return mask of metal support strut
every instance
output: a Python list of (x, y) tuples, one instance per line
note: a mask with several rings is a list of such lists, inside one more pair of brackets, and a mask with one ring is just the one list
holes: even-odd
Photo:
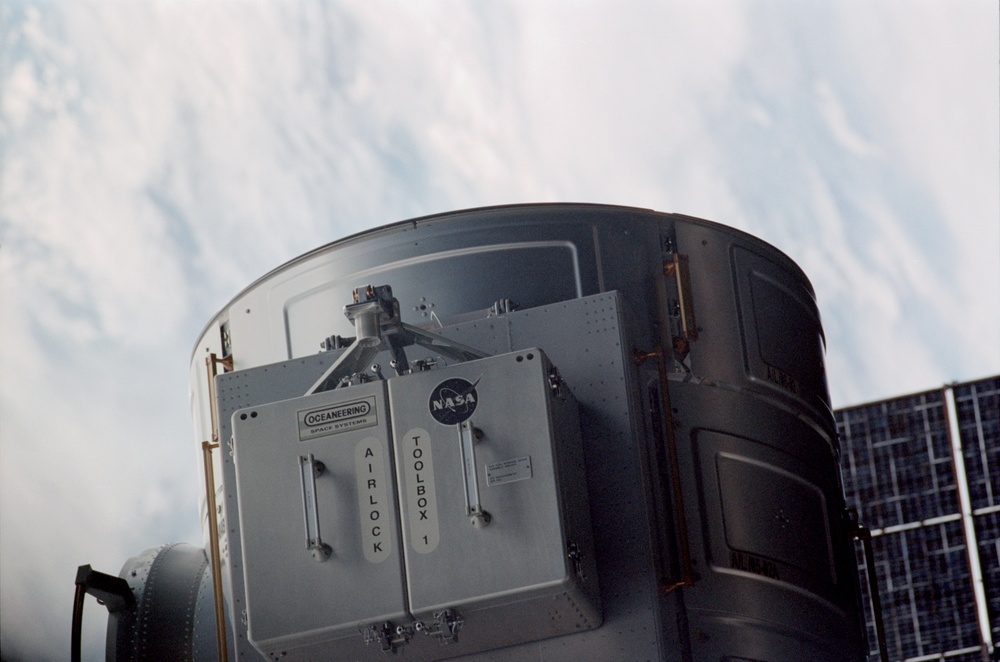
[(308, 395), (337, 388), (344, 379), (368, 369), (377, 355), (386, 349), (392, 352), (393, 358), (392, 364), (399, 373), (409, 367), (403, 348), (408, 345), (419, 345), (451, 359), (462, 361), (484, 358), (487, 354), (473, 348), (401, 322), (399, 301), (393, 297), (390, 285), (375, 286), (367, 285), (362, 296), (360, 288), (353, 291), (353, 303), (344, 307), (344, 314), (355, 326), (356, 336), (353, 342), (307, 391)]

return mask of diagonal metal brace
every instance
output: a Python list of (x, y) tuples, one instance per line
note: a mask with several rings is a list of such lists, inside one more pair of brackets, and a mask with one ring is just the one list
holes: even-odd
[(354, 341), (307, 391), (305, 395), (335, 389), (343, 378), (366, 371), (377, 355), (384, 350), (392, 351), (397, 371), (405, 370), (408, 365), (403, 349), (406, 345), (418, 345), (451, 359), (461, 361), (473, 360), (486, 357), (486, 353), (402, 322), (398, 300), (394, 298), (390, 285), (374, 286), (369, 285), (363, 290), (357, 289), (353, 291), (354, 303), (346, 305), (343, 313), (355, 325), (356, 335)]

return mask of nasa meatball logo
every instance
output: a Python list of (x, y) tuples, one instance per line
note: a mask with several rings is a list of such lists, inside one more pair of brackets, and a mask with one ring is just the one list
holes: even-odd
[(451, 378), (437, 385), (432, 391), (429, 402), (430, 413), (438, 422), (447, 425), (455, 425), (463, 422), (470, 418), (476, 409), (478, 397), (474, 384), (460, 378)]

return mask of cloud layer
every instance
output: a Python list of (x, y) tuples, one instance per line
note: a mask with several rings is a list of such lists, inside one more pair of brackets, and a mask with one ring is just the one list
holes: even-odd
[[(83, 563), (114, 573), (129, 556), (166, 541), (200, 541), (195, 510), (198, 479), (186, 394), (190, 348), (204, 323), (243, 286), (288, 259), (340, 236), (404, 218), (464, 207), (523, 201), (589, 201), (639, 206), (702, 216), (752, 232), (787, 252), (814, 281), (827, 332), (831, 389), (839, 406), (1000, 372), (1000, 221), (996, 6), (983, 2), (712, 3), (417, 3), (9, 3), (0, 8), (0, 362), (0, 634), (4, 658), (66, 659), (74, 570)], [(103, 655), (103, 617), (91, 601), (85, 649), (92, 660)]]

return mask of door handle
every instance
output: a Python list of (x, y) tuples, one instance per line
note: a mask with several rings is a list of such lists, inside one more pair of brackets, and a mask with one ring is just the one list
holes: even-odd
[(332, 553), (332, 547), (321, 539), (315, 478), (325, 472), (325, 466), (322, 462), (315, 460), (313, 454), (298, 457), (304, 511), (305, 533), (306, 548), (311, 552), (314, 559), (318, 562), (326, 561)]

